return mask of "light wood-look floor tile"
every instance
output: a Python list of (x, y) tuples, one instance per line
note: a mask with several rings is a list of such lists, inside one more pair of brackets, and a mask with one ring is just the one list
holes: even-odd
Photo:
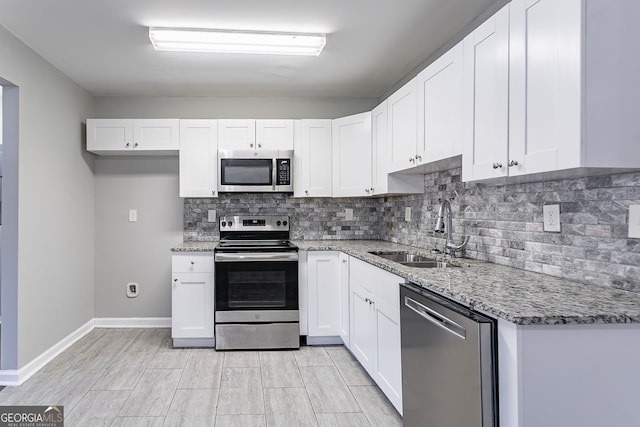
[(263, 392), (263, 388), (227, 388), (221, 387), (218, 400), (217, 413), (221, 415), (258, 415), (265, 414), (265, 409), (264, 405)]
[(313, 407), (316, 413), (331, 412), (361, 412), (360, 408), (350, 391), (335, 367), (299, 367)]
[(139, 352), (137, 353), (127, 353), (124, 358), (118, 358), (92, 388), (94, 390), (133, 390), (133, 389), (154, 357), (155, 353), (147, 352)]
[(178, 389), (175, 394), (163, 427), (183, 427), (187, 426), (192, 427), (205, 427), (212, 426), (215, 421), (219, 389)]
[(297, 351), (293, 353), (295, 360), (299, 366), (332, 366), (335, 365), (324, 347), (318, 346), (303, 346)]
[(110, 426), (118, 414), (125, 401), (129, 398), (130, 391), (89, 391), (75, 407), (71, 411), (67, 412), (65, 407), (65, 426), (69, 427), (104, 426)]
[(350, 389), (368, 420), (371, 425), (375, 427), (402, 427), (402, 419), (399, 414), (377, 386), (351, 386)]
[(144, 417), (166, 416), (182, 373), (181, 369), (147, 369), (144, 373), (120, 412), (120, 416), (129, 417), (131, 416)]
[(147, 367), (150, 369), (182, 369), (185, 367), (191, 351), (187, 349), (175, 349), (173, 350), (161, 350), (155, 353), (153, 358)]
[(224, 367), (260, 367), (260, 361), (259, 352), (255, 351), (226, 351), (221, 353), (225, 355), (224, 362)]
[(263, 386), (261, 376), (261, 368), (222, 368), (222, 375), (220, 387), (223, 388), (262, 388)]
[(117, 417), (114, 421), (111, 427), (162, 427), (164, 422), (164, 417)]
[[(267, 425), (265, 415), (216, 415), (215, 427), (266, 427)], [(293, 425), (289, 427), (294, 427)]]
[(190, 353), (189, 358), (183, 372), (178, 388), (220, 388), (222, 370), (224, 359), (224, 353), (216, 351), (212, 349), (193, 349)]
[(348, 386), (371, 385), (375, 384), (372, 379), (366, 371), (347, 349), (343, 347), (332, 347), (327, 349), (327, 352), (337, 368), (345, 382)]
[(316, 416), (320, 427), (372, 427), (363, 413), (318, 413)]

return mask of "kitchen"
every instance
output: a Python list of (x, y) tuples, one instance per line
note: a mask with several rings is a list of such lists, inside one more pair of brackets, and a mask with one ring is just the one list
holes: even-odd
[[(20, 194), (20, 210), (16, 202), (14, 222), (22, 227), (14, 242), (20, 246), (20, 263), (16, 263), (14, 277), (19, 279), (17, 310), (3, 306), (3, 326), (14, 316), (19, 327), (13, 347), (19, 349), (13, 356), (2, 353), (3, 369), (20, 369), (90, 319), (167, 318), (170, 312), (170, 294), (163, 285), (170, 276), (169, 249), (199, 227), (208, 227), (200, 201), (179, 199), (178, 158), (95, 158), (83, 150), (78, 124), (91, 117), (270, 118), (336, 118), (372, 109), (380, 100), (346, 99), (344, 103), (310, 99), (218, 98), (91, 97), (3, 31), (2, 58), (21, 58), (17, 63), (3, 62), (0, 76), (21, 87), (20, 114), (19, 191), (16, 182), (15, 197)], [(383, 198), (302, 199), (260, 196), (215, 198), (206, 209), (216, 209), (219, 215), (234, 213), (231, 204), (240, 209), (281, 209), (274, 213), (291, 215), (293, 224), (304, 223), (304, 229), (292, 228), (293, 238), (353, 237), (362, 236), (406, 243), (423, 248), (442, 247), (443, 239), (431, 234), (442, 191), (459, 192), (453, 203), (455, 213), (468, 212), (465, 234), (474, 236), (466, 253), (471, 257), (571, 278), (593, 284), (605, 284), (637, 290), (636, 240), (624, 238), (628, 224), (625, 207), (638, 201), (636, 174), (618, 174), (532, 183), (464, 183), (458, 166), (425, 175), (425, 194)], [(563, 235), (540, 232), (542, 203), (561, 201)], [(127, 300), (123, 286), (132, 280), (140, 283), (140, 297)], [(137, 224), (125, 221), (128, 210), (137, 209), (139, 216)], [(3, 328), (3, 352), (7, 351), (11, 338)], [(54, 322), (42, 320), (61, 316), (55, 306), (63, 307), (66, 315)], [(460, 216), (454, 218), (454, 231), (464, 229)], [(526, 223), (524, 234), (513, 228), (518, 220)], [(18, 165), (16, 150), (4, 153)], [(8, 161), (5, 174), (18, 173)], [(11, 272), (3, 257), (3, 276)], [(353, 221), (345, 218), (346, 209), (352, 209)], [(407, 207), (411, 207), (410, 221), (404, 221)], [(60, 193), (59, 188), (73, 188), (73, 192)], [(43, 144), (53, 136), (57, 144)], [(42, 285), (55, 280), (56, 288)], [(12, 98), (9, 89), (3, 99)], [(36, 261), (40, 268), (29, 266)]]

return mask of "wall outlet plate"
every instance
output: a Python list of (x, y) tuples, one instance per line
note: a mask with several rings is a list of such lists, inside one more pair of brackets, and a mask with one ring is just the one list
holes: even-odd
[(628, 238), (640, 238), (640, 205), (629, 205), (629, 219)]
[(128, 221), (131, 222), (137, 222), (137, 210), (133, 209), (129, 209), (128, 214)]
[(543, 205), (543, 213), (544, 219), (543, 228), (545, 232), (561, 232), (560, 223), (560, 205), (556, 204), (554, 205)]
[(209, 209), (208, 212), (208, 217), (207, 221), (210, 223), (215, 223), (216, 221), (216, 210), (214, 209)]
[(406, 222), (410, 222), (411, 220), (411, 207), (405, 207), (405, 220)]
[(346, 208), (345, 211), (345, 220), (348, 221), (352, 221), (353, 219), (353, 209), (349, 208)]
[(128, 298), (134, 298), (138, 296), (139, 292), (139, 287), (138, 283), (134, 282), (129, 282), (131, 283), (127, 283), (126, 294)]

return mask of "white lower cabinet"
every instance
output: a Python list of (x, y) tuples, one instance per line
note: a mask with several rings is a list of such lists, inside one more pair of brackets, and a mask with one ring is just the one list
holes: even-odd
[(172, 338), (174, 347), (213, 347), (215, 343), (214, 334), (214, 259), (213, 254), (199, 253), (184, 253), (172, 256)]
[(401, 346), (399, 284), (405, 279), (352, 257), (349, 262), (350, 310), (350, 350), (371, 376), (396, 409), (402, 414), (402, 391)]

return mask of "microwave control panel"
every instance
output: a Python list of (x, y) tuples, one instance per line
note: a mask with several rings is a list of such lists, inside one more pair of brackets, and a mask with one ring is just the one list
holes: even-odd
[(290, 166), (291, 160), (289, 159), (276, 159), (277, 171), (277, 181), (276, 185), (291, 185), (291, 164)]

